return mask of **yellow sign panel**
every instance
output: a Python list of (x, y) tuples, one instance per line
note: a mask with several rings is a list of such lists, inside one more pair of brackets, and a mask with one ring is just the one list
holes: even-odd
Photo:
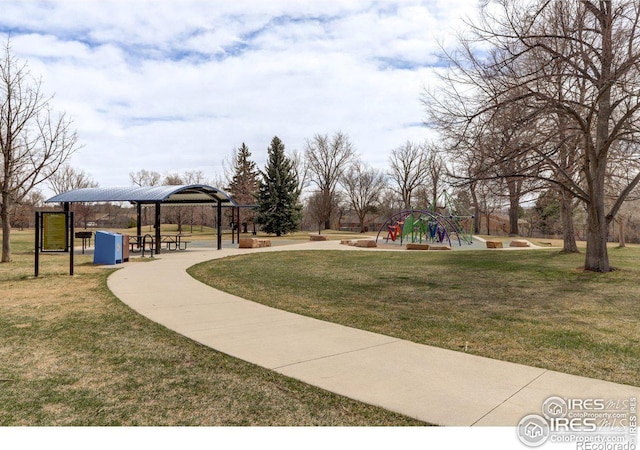
[(67, 238), (66, 215), (65, 213), (43, 213), (42, 217), (43, 221), (43, 228), (42, 251), (63, 251), (67, 250)]

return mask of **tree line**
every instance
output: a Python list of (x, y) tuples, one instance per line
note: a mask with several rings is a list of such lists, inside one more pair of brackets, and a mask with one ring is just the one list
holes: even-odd
[[(636, 199), (640, 173), (640, 4), (635, 0), (495, 0), (482, 3), (479, 20), (468, 22), (455, 47), (441, 50), (445, 68), (438, 70), (440, 85), (425, 89), (420, 98), (425, 107), (425, 124), (439, 133), (439, 139), (432, 143), (408, 142), (390, 151), (387, 171), (372, 168), (362, 161), (346, 133), (318, 134), (306, 140), (304, 151), (286, 155), (282, 141), (275, 137), (268, 149), (268, 162), (263, 170), (257, 169), (245, 144), (234, 151), (232, 170), (222, 183), (240, 203), (258, 205), (248, 217), (266, 231), (281, 235), (297, 228), (303, 215), (316, 224), (320, 233), (346, 205), (357, 215), (362, 230), (367, 216), (383, 209), (437, 205), (438, 194), (448, 187), (475, 215), (474, 229), (480, 229), (481, 212), (487, 220), (506, 203), (509, 234), (519, 235), (523, 201), (535, 202), (536, 218), (547, 227), (548, 218), (556, 216), (566, 252), (578, 252), (575, 216), (584, 210), (586, 250), (584, 269), (603, 272), (611, 271), (607, 249), (612, 224), (619, 224), (621, 240), (634, 212), (631, 200)], [(3, 156), (0, 215), (3, 226), (3, 261), (7, 260), (10, 216), (18, 204), (27, 202), (41, 182), (54, 182), (70, 155), (78, 149), (77, 138), (64, 115), (52, 115), (49, 100), (40, 94), (38, 82), (28, 76), (28, 70), (13, 57), (7, 44), (1, 69), (0, 146)]]
[(440, 89), (425, 90), (423, 98), (430, 124), (439, 129), (446, 147), (455, 161), (455, 172), (460, 182), (469, 186), (472, 196), (482, 189), (506, 190), (510, 199), (511, 231), (517, 233), (517, 212), (519, 200), (529, 192), (543, 189), (553, 191), (559, 201), (565, 252), (577, 252), (573, 219), (576, 207), (581, 203), (587, 214), (585, 269), (602, 272), (611, 271), (607, 249), (610, 226), (632, 196), (640, 180), (640, 3), (636, 0), (498, 0), (485, 3), (478, 21), (470, 23), (454, 49), (443, 53), (449, 70), (442, 72)]

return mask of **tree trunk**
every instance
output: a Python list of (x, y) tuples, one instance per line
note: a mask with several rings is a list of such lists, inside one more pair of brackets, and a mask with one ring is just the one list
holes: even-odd
[(0, 220), (2, 223), (2, 255), (1, 262), (6, 263), (11, 262), (11, 255), (10, 234), (11, 228), (10, 224), (9, 203), (9, 197), (8, 193), (4, 192), (2, 194), (2, 205), (0, 208)]
[(575, 229), (573, 219), (573, 200), (571, 194), (564, 190), (560, 191), (560, 200), (561, 206), (560, 210), (563, 234), (563, 253), (579, 253), (578, 246), (577, 248)]
[(480, 212), (480, 207), (474, 185), (470, 185), (470, 190), (473, 206), (474, 213), (473, 222), (473, 226), (474, 234), (480, 234), (481, 223)]
[(608, 229), (608, 223), (605, 211), (604, 198), (604, 171), (601, 167), (593, 172), (599, 172), (592, 178), (592, 182), (589, 187), (590, 201), (587, 211), (587, 247), (585, 261), (585, 270), (600, 272), (609, 272), (611, 269), (609, 263), (607, 247)]
[(486, 213), (485, 214), (486, 218), (487, 234), (487, 235), (491, 235), (490, 224), (490, 214)]
[(517, 197), (510, 196), (509, 219), (509, 236), (519, 236), (518, 218), (519, 200)]
[(625, 226), (626, 218), (624, 217), (620, 217), (618, 221), (619, 229), (619, 248), (623, 248), (626, 247), (625, 236)]
[(596, 208), (591, 206), (589, 209), (587, 233), (587, 248), (585, 262), (585, 269), (598, 272), (610, 272), (610, 267), (608, 258), (607, 245), (608, 227), (606, 224), (606, 219), (603, 213)]
[(519, 204), (520, 197), (519, 190), (519, 185), (518, 180), (508, 179), (507, 183), (509, 192), (509, 236), (518, 236), (519, 234), (518, 220)]
[(597, 110), (594, 145), (590, 142), (586, 141), (586, 168), (589, 198), (587, 224), (587, 247), (585, 263), (585, 270), (600, 272), (607, 272), (611, 270), (609, 263), (607, 247), (608, 228), (609, 222), (605, 210), (605, 186), (607, 159), (609, 148), (609, 139), (610, 123), (613, 111), (611, 101), (612, 85), (611, 70), (613, 62), (611, 17), (604, 16), (600, 22), (602, 37), (602, 49), (600, 57), (600, 73), (598, 86)]

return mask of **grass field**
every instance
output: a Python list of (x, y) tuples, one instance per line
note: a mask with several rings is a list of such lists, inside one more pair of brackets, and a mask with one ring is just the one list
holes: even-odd
[(68, 254), (48, 254), (41, 257), (40, 278), (33, 278), (33, 231), (13, 231), (12, 236), (14, 262), (0, 266), (0, 426), (105, 425), (204, 425), (219, 426), (242, 425), (423, 425), (414, 420), (338, 396), (230, 357), (197, 344), (141, 317), (124, 305), (109, 292), (105, 284), (110, 269), (94, 267), (89, 256), (76, 256), (75, 276), (68, 276)]
[(245, 255), (203, 263), (189, 270), (192, 275), (215, 287), (267, 305), (321, 319), (435, 346), (616, 382), (640, 386), (640, 247), (610, 248), (611, 263), (619, 270), (606, 274), (581, 271), (584, 255), (561, 255), (557, 249), (514, 251), (396, 252), (286, 252)]

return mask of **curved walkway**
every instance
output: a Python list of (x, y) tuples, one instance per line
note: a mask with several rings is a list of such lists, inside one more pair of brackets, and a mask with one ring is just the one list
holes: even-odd
[(164, 254), (151, 263), (128, 263), (109, 277), (108, 286), (116, 296), (136, 311), (180, 334), (222, 352), (333, 392), (435, 424), (458, 426), (484, 425), (499, 426), (516, 426), (525, 415), (541, 413), (541, 404), (549, 397), (615, 399), (640, 398), (640, 388), (565, 374), (432, 347), (327, 322), (271, 308), (216, 290), (193, 279), (185, 272), (188, 267), (199, 262), (237, 254), (270, 251), (325, 249), (359, 251), (353, 247), (341, 245), (334, 240), (260, 249), (191, 250)]

